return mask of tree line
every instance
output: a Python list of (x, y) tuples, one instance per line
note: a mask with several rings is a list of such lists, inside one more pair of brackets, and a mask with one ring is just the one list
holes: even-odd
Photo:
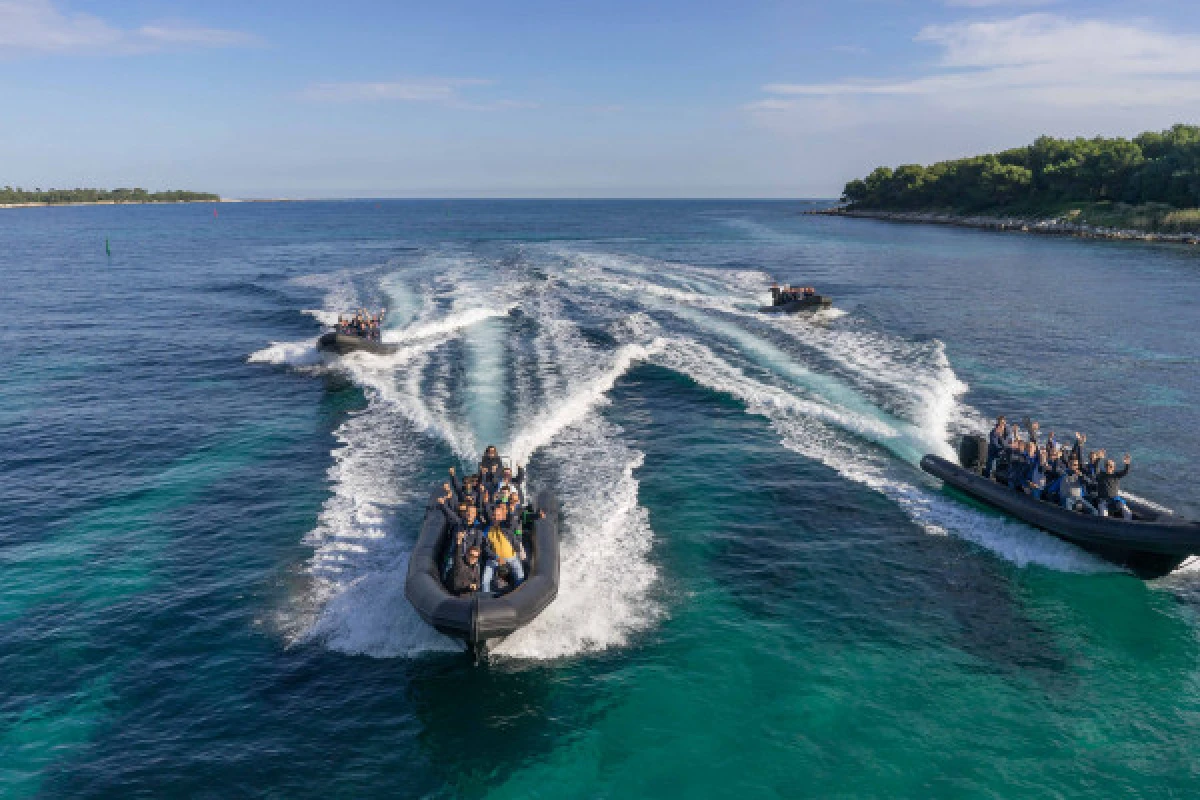
[(1162, 132), (1145, 132), (1131, 139), (1102, 137), (1063, 139), (1041, 136), (1031, 145), (996, 153), (937, 163), (929, 166), (910, 164), (895, 168), (879, 167), (865, 178), (847, 182), (841, 199), (853, 208), (897, 210), (947, 209), (961, 211), (1050, 209), (1067, 202), (1120, 202), (1132, 204), (1159, 203), (1178, 208), (1200, 207), (1200, 127), (1180, 124)]
[(37, 189), (29, 190), (5, 186), (0, 191), (0, 204), (35, 203), (57, 204), (99, 202), (132, 203), (140, 203), (200, 201), (219, 201), (220, 197), (216, 194), (178, 190), (150, 192), (142, 188), (118, 188), (109, 190), (92, 188), (54, 189)]

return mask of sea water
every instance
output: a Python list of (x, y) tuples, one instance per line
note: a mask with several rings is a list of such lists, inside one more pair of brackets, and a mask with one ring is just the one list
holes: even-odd
[[(802, 201), (367, 201), (226, 205), (218, 219), (203, 205), (19, 209), (0, 213), (5, 359), (0, 388), (0, 796), (641, 797), (1184, 795), (1194, 792), (1200, 722), (1199, 571), (1145, 583), (1065, 543), (945, 492), (915, 466), (924, 453), (950, 454), (955, 433), (983, 430), (994, 413), (1035, 417), (1062, 441), (1086, 431), (1089, 445), (1134, 455), (1129, 492), (1198, 517), (1200, 254), (1184, 247), (1132, 245), (807, 216)], [(467, 471), (489, 443), (528, 468), (530, 490), (553, 490), (562, 507), (562, 584), (557, 601), (477, 668), (417, 617), (402, 596), (407, 559), (430, 487), (453, 465)], [(357, 307), (388, 308), (385, 336), (397, 353), (326, 358), (313, 345), (323, 326)], [(810, 316), (760, 316), (772, 280), (816, 286), (836, 307)]]

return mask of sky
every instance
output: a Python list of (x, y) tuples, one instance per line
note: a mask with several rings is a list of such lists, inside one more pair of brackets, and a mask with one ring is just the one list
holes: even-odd
[(1041, 134), (1065, 136), (1125, 135), (1200, 121), (1200, 3), (1162, 0), (1079, 2), (1072, 0), (833, 0), (818, 2), (670, 0), (369, 2), (120, 0), (0, 0), (0, 185), (186, 188), (236, 197), (568, 196), (575, 197), (829, 197), (879, 164), (926, 163), (1026, 144)]

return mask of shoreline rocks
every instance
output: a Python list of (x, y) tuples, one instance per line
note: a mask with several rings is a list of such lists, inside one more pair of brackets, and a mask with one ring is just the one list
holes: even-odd
[(855, 210), (836, 207), (802, 212), (807, 214), (827, 216), (839, 216), (907, 223), (947, 225), (997, 231), (1010, 231), (1100, 239), (1200, 245), (1200, 233), (1160, 233), (1129, 229), (1119, 229), (1073, 222), (1060, 218), (1043, 219), (978, 215), (960, 215), (943, 212), (879, 211)]

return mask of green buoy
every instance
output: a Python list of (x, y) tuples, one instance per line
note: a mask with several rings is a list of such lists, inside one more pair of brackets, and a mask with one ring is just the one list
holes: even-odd
[(111, 251), (110, 242), (107, 236), (105, 241), (106, 255), (111, 258)]

